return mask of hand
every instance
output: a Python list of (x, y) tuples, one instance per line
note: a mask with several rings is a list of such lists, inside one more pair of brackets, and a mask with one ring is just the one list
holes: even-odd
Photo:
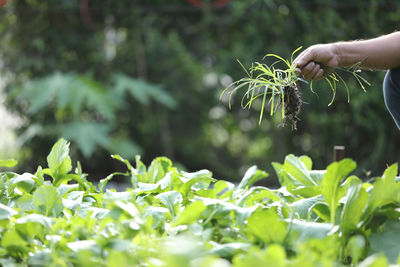
[(317, 81), (322, 79), (334, 70), (334, 68), (339, 67), (338, 54), (338, 50), (335, 44), (320, 44), (309, 47), (297, 56), (293, 63), (296, 67), (296, 73), (302, 75), (304, 79)]

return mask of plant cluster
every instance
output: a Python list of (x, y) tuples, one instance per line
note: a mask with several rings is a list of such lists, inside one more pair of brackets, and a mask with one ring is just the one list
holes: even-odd
[[(233, 94), (240, 89), (246, 89), (241, 101), (241, 105), (243, 109), (247, 108), (250, 109), (254, 100), (262, 97), (262, 103), (259, 120), (260, 125), (264, 112), (264, 108), (268, 99), (270, 106), (270, 115), (272, 116), (281, 105), (282, 123), (283, 126), (288, 119), (292, 124), (292, 129), (297, 130), (298, 116), (301, 110), (302, 100), (297, 84), (299, 82), (303, 82), (309, 84), (312, 92), (315, 93), (313, 89), (313, 82), (309, 82), (301, 78), (295, 71), (296, 66), (293, 63), (295, 53), (299, 51), (302, 47), (300, 47), (293, 51), (289, 61), (276, 54), (267, 54), (263, 59), (272, 57), (278, 60), (269, 66), (264, 63), (254, 62), (248, 71), (239, 60), (239, 63), (246, 73), (247, 77), (240, 79), (229, 86), (222, 92), (221, 97), (227, 92), (229, 95), (229, 109), (231, 106), (231, 99)], [(328, 106), (332, 104), (336, 96), (337, 84), (343, 83), (347, 91), (348, 103), (350, 100), (349, 87), (338, 71), (342, 70), (351, 74), (356, 80), (361, 88), (365, 91), (365, 84), (370, 85), (368, 81), (359, 74), (360, 70), (359, 67), (361, 62), (347, 68), (338, 68), (327, 75), (324, 78), (332, 92), (332, 98)]]
[[(309, 157), (288, 155), (283, 163), (272, 163), (282, 187), (276, 190), (253, 184), (269, 175), (255, 166), (248, 169), (240, 183), (236, 185), (226, 181), (214, 179), (210, 171), (186, 172), (174, 166), (170, 160), (164, 157), (157, 158), (147, 167), (137, 158), (135, 167), (118, 155), (112, 156), (126, 165), (127, 171), (112, 174), (100, 181), (97, 187), (88, 181), (79, 163), (73, 173), (69, 150), (69, 144), (62, 138), (53, 147), (47, 158), (48, 168), (38, 167), (37, 172), (19, 174), (7, 171), (0, 173), (0, 265), (5, 266), (119, 266), (172, 266), (176, 267), (197, 266), (308, 266), (384, 266), (398, 262), (400, 230), (400, 184), (397, 180), (397, 164), (390, 166), (381, 177), (376, 177), (373, 182), (363, 182), (357, 176), (348, 176), (356, 167), (356, 163), (348, 158), (331, 164), (324, 170), (312, 170), (312, 162)], [(107, 182), (115, 175), (126, 175), (131, 181), (131, 187), (122, 192), (106, 188)], [(16, 161), (0, 161), (0, 166), (9, 167), (15, 165)]]

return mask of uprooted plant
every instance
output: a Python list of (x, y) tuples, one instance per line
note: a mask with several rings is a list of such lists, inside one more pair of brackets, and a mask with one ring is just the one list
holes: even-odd
[[(250, 109), (254, 100), (258, 98), (262, 98), (262, 103), (259, 120), (260, 125), (263, 115), (267, 100), (270, 107), (270, 115), (272, 116), (277, 110), (279, 106), (281, 107), (282, 121), (282, 127), (290, 120), (293, 130), (297, 129), (298, 116), (301, 110), (301, 106), (303, 102), (297, 84), (299, 82), (303, 82), (309, 85), (312, 92), (315, 93), (313, 89), (313, 83), (303, 79), (295, 73), (295, 66), (293, 63), (294, 55), (303, 47), (298, 47), (292, 54), (290, 60), (286, 60), (280, 56), (275, 54), (267, 54), (263, 59), (270, 57), (277, 59), (274, 63), (269, 66), (267, 64), (256, 62), (247, 70), (240, 61), (238, 61), (248, 76), (234, 82), (221, 92), (221, 99), (224, 94), (229, 94), (229, 108), (231, 108), (231, 99), (234, 93), (243, 88), (247, 90), (241, 99), (241, 105), (243, 109), (247, 108)], [(342, 82), (347, 91), (348, 103), (350, 100), (349, 89), (346, 83), (338, 71), (342, 71), (350, 73), (357, 81), (361, 88), (366, 92), (364, 84), (370, 85), (368, 81), (360, 75), (360, 66), (361, 62), (346, 68), (337, 68), (324, 78), (332, 91), (332, 98), (328, 106), (332, 104), (336, 95), (337, 84)], [(283, 68), (274, 67), (283, 64)]]

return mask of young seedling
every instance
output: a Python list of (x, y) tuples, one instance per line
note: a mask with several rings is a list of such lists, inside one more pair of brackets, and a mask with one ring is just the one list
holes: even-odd
[[(270, 116), (274, 115), (280, 105), (281, 109), (282, 119), (282, 127), (286, 124), (287, 120), (291, 121), (293, 131), (297, 129), (298, 116), (301, 110), (301, 106), (303, 102), (297, 84), (299, 82), (303, 82), (309, 85), (312, 92), (315, 93), (313, 89), (313, 83), (303, 79), (295, 73), (295, 66), (293, 63), (295, 53), (299, 51), (302, 47), (298, 47), (292, 54), (289, 61), (275, 54), (267, 54), (263, 59), (270, 57), (277, 59), (274, 63), (269, 66), (266, 64), (256, 62), (247, 70), (240, 61), (238, 61), (248, 76), (234, 82), (221, 92), (221, 99), (225, 94), (229, 94), (229, 99), (228, 104), (231, 109), (231, 99), (234, 93), (241, 89), (246, 89), (241, 101), (241, 105), (243, 109), (247, 108), (250, 109), (254, 100), (258, 98), (262, 98), (262, 104), (259, 119), (259, 124), (261, 124), (267, 100), (270, 107)], [(345, 81), (337, 71), (340, 70), (351, 73), (357, 81), (362, 89), (365, 91), (365, 84), (370, 85), (368, 81), (360, 75), (360, 62), (348, 68), (338, 68), (324, 78), (328, 84), (332, 91), (332, 98), (328, 106), (332, 104), (336, 95), (337, 84), (342, 82), (347, 90), (348, 102), (350, 101), (349, 93), (349, 89)], [(283, 69), (274, 67), (283, 64)]]

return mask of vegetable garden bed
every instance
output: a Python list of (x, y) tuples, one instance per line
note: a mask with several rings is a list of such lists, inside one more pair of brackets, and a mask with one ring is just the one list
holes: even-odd
[[(331, 164), (324, 170), (312, 170), (312, 160), (306, 156), (288, 155), (283, 163), (272, 163), (282, 187), (275, 190), (264, 187), (251, 185), (269, 175), (255, 166), (248, 169), (239, 185), (213, 178), (211, 171), (205, 170), (189, 173), (174, 167), (171, 161), (164, 157), (156, 158), (147, 168), (137, 157), (135, 167), (119, 156), (112, 156), (126, 165), (127, 173), (114, 173), (99, 182), (98, 187), (89, 182), (79, 163), (73, 173), (69, 150), (69, 144), (61, 138), (53, 147), (47, 158), (48, 168), (38, 167), (35, 174), (6, 172), (0, 172), (0, 263), (4, 266), (144, 266), (275, 266), (386, 266), (397, 263), (400, 249), (400, 208), (400, 183), (396, 181), (397, 164), (390, 166), (381, 177), (376, 177), (372, 183), (363, 182), (359, 177), (349, 175), (356, 167), (356, 163), (348, 158)], [(114, 175), (126, 175), (131, 181), (131, 187), (124, 192), (105, 190), (106, 184)], [(13, 161), (0, 161), (2, 167), (13, 166)]]

